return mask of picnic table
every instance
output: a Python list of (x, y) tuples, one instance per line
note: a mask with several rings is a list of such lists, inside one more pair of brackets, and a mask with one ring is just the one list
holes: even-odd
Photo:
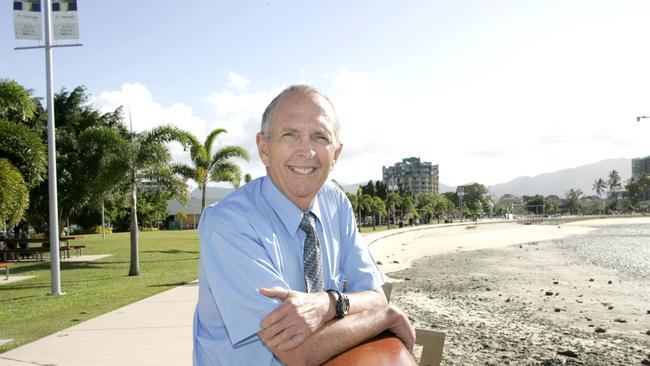
[[(5, 261), (9, 258), (18, 261), (22, 258), (38, 257), (39, 261), (43, 261), (43, 254), (52, 252), (50, 251), (49, 238), (21, 238), (5, 239), (0, 242), (5, 244), (0, 252), (0, 260)], [(59, 249), (59, 254), (61, 258), (70, 258), (70, 249), (77, 250), (78, 256), (81, 252), (81, 249), (86, 247), (82, 245), (74, 246), (70, 246), (70, 241), (77, 239), (75, 236), (63, 236), (59, 238), (59, 242), (63, 244)], [(31, 247), (31, 244), (35, 244), (40, 242), (41, 246)]]

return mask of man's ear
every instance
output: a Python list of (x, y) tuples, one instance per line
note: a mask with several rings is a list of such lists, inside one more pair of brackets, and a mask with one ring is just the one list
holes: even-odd
[(268, 146), (266, 137), (260, 132), (258, 132), (256, 136), (256, 141), (258, 149), (258, 153), (265, 167), (269, 167), (269, 162), (268, 164), (269, 159), (267, 150)]
[(331, 165), (330, 170), (330, 171), (333, 170), (335, 165), (342, 150), (343, 144), (339, 144), (339, 145), (335, 151), (334, 154), (334, 158)]

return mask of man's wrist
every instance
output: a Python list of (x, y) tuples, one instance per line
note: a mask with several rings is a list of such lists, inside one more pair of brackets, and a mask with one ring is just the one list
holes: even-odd
[(328, 289), (327, 292), (335, 296), (336, 298), (335, 310), (336, 310), (335, 318), (340, 319), (344, 317), (348, 314), (349, 308), (349, 300), (347, 296), (343, 293), (342, 293), (337, 290), (333, 289)]

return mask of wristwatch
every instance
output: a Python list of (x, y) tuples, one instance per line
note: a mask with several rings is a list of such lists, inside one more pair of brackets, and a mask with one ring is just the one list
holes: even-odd
[(334, 294), (337, 296), (336, 307), (335, 305), (336, 313), (335, 318), (340, 319), (347, 315), (349, 310), (349, 300), (347, 296), (337, 290), (333, 289), (327, 289), (326, 292)]

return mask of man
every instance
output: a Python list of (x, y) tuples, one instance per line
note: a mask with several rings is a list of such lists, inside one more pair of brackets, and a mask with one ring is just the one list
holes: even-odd
[(323, 363), (331, 357), (387, 330), (397, 335), (411, 351), (416, 333), (404, 313), (387, 302), (381, 287), (385, 280), (367, 248), (360, 241), (350, 203), (339, 188), (326, 180), (341, 152), (338, 118), (332, 104), (324, 94), (311, 86), (297, 85), (286, 89), (270, 103), (263, 115), (261, 130), (256, 139), (260, 158), (266, 167), (267, 175), (251, 182), (203, 212), (199, 227), (201, 254), (199, 269), (199, 298), (194, 319), (194, 365), (307, 365)]

